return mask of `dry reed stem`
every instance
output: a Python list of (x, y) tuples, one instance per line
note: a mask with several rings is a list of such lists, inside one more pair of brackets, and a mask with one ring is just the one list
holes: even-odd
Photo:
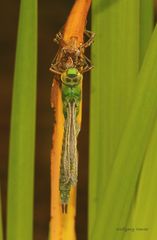
[[(53, 134), (52, 139), (51, 162), (51, 209), (50, 232), (50, 240), (76, 240), (75, 231), (75, 224), (76, 202), (76, 187), (73, 187), (71, 191), (67, 214), (62, 214), (61, 210), (61, 206), (59, 188), (60, 161), (61, 152), (62, 148), (62, 143), (64, 127), (64, 118), (63, 114), (62, 105), (61, 92), (57, 81), (54, 78), (54, 83), (52, 88), (51, 103), (55, 110), (55, 121)], [(86, 23), (86, 19), (91, 2), (91, 0), (76, 0), (65, 25), (64, 32), (64, 41), (66, 42), (72, 37), (77, 37), (78, 41), (78, 45), (83, 42), (83, 35)], [(82, 107), (81, 103), (80, 112), (78, 118), (79, 123), (81, 126)]]

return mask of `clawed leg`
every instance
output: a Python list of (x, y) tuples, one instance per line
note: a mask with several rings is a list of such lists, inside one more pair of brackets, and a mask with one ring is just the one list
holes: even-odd
[(62, 73), (58, 70), (57, 66), (58, 64), (59, 63), (54, 60), (56, 60), (56, 56), (51, 64), (51, 65), (49, 69), (50, 71), (57, 74), (61, 74)]
[(84, 34), (89, 38), (86, 42), (81, 45), (81, 48), (86, 48), (90, 46), (94, 41), (95, 33), (91, 31), (87, 30), (85, 30)]
[(53, 60), (51, 64), (51, 67), (48, 69), (52, 72), (60, 75), (61, 73), (62, 75), (61, 69), (58, 68), (58, 66), (60, 63), (60, 58), (62, 57), (60, 57), (62, 53), (62, 49), (60, 52), (60, 49), (59, 49)]
[(62, 73), (55, 69), (54, 65), (50, 65), (52, 66), (49, 68), (50, 71), (56, 74), (61, 75)]
[(82, 71), (82, 73), (84, 73), (90, 70), (94, 67), (91, 62), (90, 59), (88, 59), (84, 54), (84, 65), (85, 65)]
[(56, 74), (61, 75), (63, 73), (64, 69), (63, 70), (61, 66), (58, 65), (60, 65), (60, 61), (55, 61), (57, 62), (53, 62), (52, 61), (51, 66), (49, 69), (50, 71)]
[(55, 42), (58, 44), (60, 44), (60, 40), (61, 42), (63, 38), (63, 36), (61, 32), (58, 32), (55, 37), (54, 39), (54, 43)]
[[(53, 61), (51, 64), (51, 67), (49, 69), (50, 71), (56, 74), (62, 75), (61, 74), (63, 73), (59, 71), (58, 66), (58, 62)], [(55, 57), (54, 61), (56, 59)]]

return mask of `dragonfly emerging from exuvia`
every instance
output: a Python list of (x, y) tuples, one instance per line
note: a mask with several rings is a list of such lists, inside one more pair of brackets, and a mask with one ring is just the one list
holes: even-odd
[(55, 57), (52, 62), (50, 69), (55, 75), (55, 79), (58, 80), (60, 87), (62, 95), (63, 108), (64, 120), (65, 118), (64, 127), (64, 133), (62, 147), (62, 151), (61, 155), (59, 188), (62, 207), (62, 212), (67, 214), (68, 201), (69, 201), (71, 186), (75, 186), (77, 184), (78, 172), (78, 162), (77, 141), (77, 137), (80, 131), (80, 127), (77, 119), (80, 109), (80, 105), (82, 97), (81, 83), (83, 79), (83, 73), (84, 73), (92, 69), (93, 67), (90, 60), (84, 55), (85, 48), (89, 47), (93, 43), (95, 34), (91, 31), (85, 30), (84, 34), (88, 39), (83, 43), (78, 46), (78, 42), (76, 37), (71, 37), (70, 41), (65, 43), (63, 39), (63, 33), (59, 32), (56, 36), (54, 40), (59, 45), (59, 49)]

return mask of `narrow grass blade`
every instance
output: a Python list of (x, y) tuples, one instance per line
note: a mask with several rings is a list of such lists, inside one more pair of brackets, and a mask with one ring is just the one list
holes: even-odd
[(96, 40), (92, 48), (92, 60), (95, 66), (92, 72), (91, 93), (90, 124), (90, 163), (89, 196), (89, 239), (93, 239), (92, 234), (95, 223), (99, 217), (98, 213), (101, 209), (103, 203), (104, 197), (102, 193), (106, 187), (107, 181), (114, 162), (113, 160), (117, 150), (119, 143), (127, 118), (132, 97), (134, 94), (134, 89), (137, 83), (136, 78), (139, 66), (138, 62), (139, 58), (139, 1), (137, 0), (130, 1), (120, 0), (97, 1), (95, 0), (92, 7), (92, 17), (93, 21), (92, 25), (92, 29), (96, 34)]
[[(136, 195), (137, 201), (135, 201), (136, 203), (133, 208), (127, 224), (128, 228), (130, 228), (133, 230), (128, 231), (126, 235), (125, 236), (125, 240), (131, 240), (133, 237), (133, 240), (137, 238), (139, 240), (142, 238), (142, 240), (147, 239), (150, 234), (150, 233), (151, 232), (146, 229), (148, 228), (143, 226), (149, 225), (150, 219), (149, 221), (148, 217), (146, 222), (144, 216), (146, 211), (145, 209), (144, 211), (147, 200), (146, 200), (149, 195), (148, 192), (149, 192), (148, 187), (150, 183), (147, 178), (151, 176), (149, 174), (150, 170), (149, 165), (150, 167), (154, 158), (150, 159), (146, 156), (144, 160), (144, 165), (142, 169), (141, 173), (139, 177), (139, 184), (137, 184)], [(153, 24), (153, 1), (151, 0), (141, 0), (140, 3), (140, 65), (142, 65), (145, 54), (152, 34), (154, 22)], [(155, 137), (156, 133), (153, 133), (153, 135), (147, 151), (150, 152), (149, 148), (153, 149), (152, 148), (153, 140)], [(146, 171), (145, 166), (147, 166), (147, 160), (149, 161), (147, 174)], [(137, 229), (141, 227), (142, 228), (147, 230), (145, 230), (141, 231)], [(153, 204), (149, 204), (150, 207)], [(143, 180), (145, 179), (146, 181)], [(146, 194), (145, 196), (143, 195)]]
[(1, 199), (1, 191), (0, 193), (0, 240), (3, 240), (3, 227), (2, 216), (2, 212)]
[(156, 120), (155, 126), (156, 127), (152, 129), (152, 136), (150, 141), (148, 145), (148, 148), (145, 154), (144, 161), (142, 169), (140, 176), (140, 179), (138, 184), (138, 188), (135, 207), (132, 215), (132, 219), (129, 224), (129, 228), (130, 227), (134, 228), (134, 234), (128, 233), (128, 237), (123, 239), (127, 240), (125, 239), (134, 240), (154, 240), (157, 234), (156, 226), (157, 222), (156, 213), (157, 215), (157, 204), (156, 200), (157, 196), (157, 190), (156, 186), (157, 180), (157, 151), (156, 147), (157, 137), (157, 122)]
[(102, 192), (103, 203), (101, 206), (101, 211), (99, 211), (93, 234), (92, 239), (103, 239), (104, 237), (109, 240), (116, 239), (125, 239), (123, 236), (124, 232), (119, 230), (119, 228), (124, 227), (127, 222), (132, 205), (135, 199), (136, 188), (139, 179), (144, 157), (149, 144), (156, 120), (157, 108), (157, 66), (157, 26), (153, 35), (138, 79), (137, 80), (138, 84), (136, 90), (136, 92), (128, 122), (123, 135), (117, 154), (112, 171), (110, 175), (108, 184), (104, 192)]
[(33, 208), (34, 162), (35, 126), (36, 104), (36, 95), (37, 51), (37, 0), (21, 0), (18, 33), (16, 55), (15, 72), (14, 76), (13, 95), (12, 107), (11, 124), (10, 144), (9, 161), (8, 199), (7, 216), (7, 240), (32, 240)]
[(144, 56), (148, 46), (148, 44), (150, 40), (152, 34), (153, 28), (153, 0), (140, 0), (140, 63), (142, 64)]

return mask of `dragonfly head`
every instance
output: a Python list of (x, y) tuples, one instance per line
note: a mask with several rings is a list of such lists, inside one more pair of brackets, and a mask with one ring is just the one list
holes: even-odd
[(79, 84), (83, 77), (83, 75), (75, 68), (70, 68), (68, 69), (64, 72), (62, 73), (61, 78), (62, 83), (70, 87), (71, 87), (75, 86)]

